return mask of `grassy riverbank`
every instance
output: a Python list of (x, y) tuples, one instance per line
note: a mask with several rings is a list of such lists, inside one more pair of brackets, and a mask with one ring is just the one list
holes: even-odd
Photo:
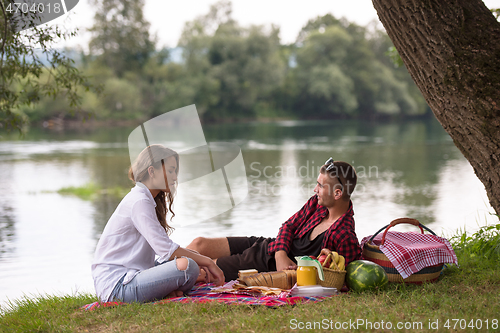
[(165, 305), (135, 304), (86, 312), (78, 309), (83, 305), (95, 301), (95, 297), (90, 295), (71, 297), (48, 297), (36, 300), (20, 300), (0, 317), (0, 332), (203, 332), (207, 331), (228, 332), (278, 332), (310, 327), (322, 330), (370, 332), (389, 331), (405, 331), (409, 332), (432, 331), (494, 332), (500, 330), (500, 271), (498, 264), (500, 257), (500, 225), (484, 228), (472, 236), (459, 235), (452, 239), (461, 266), (447, 268), (437, 283), (418, 286), (392, 284), (385, 290), (377, 292), (351, 293), (335, 297), (316, 304), (304, 304), (273, 309), (260, 306), (255, 307), (214, 304), (169, 304)]
[(122, 199), (130, 190), (130, 188), (125, 188), (116, 186), (112, 188), (103, 189), (98, 185), (92, 182), (91, 182), (82, 186), (76, 187), (66, 187), (59, 190), (56, 192), (62, 195), (73, 195), (78, 197), (84, 200), (93, 200), (98, 198), (102, 195), (107, 195), (112, 196), (118, 199)]

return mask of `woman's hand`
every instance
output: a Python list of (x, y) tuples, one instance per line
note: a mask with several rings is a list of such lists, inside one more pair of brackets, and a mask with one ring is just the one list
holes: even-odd
[[(207, 283), (212, 282), (216, 283), (217, 286), (222, 286), (225, 282), (225, 277), (223, 271), (217, 266), (215, 262), (211, 262), (214, 264), (207, 266), (200, 267), (208, 274), (206, 274), (206, 278), (208, 279)], [(213, 282), (209, 280), (214, 279)]]
[(179, 257), (183, 256), (188, 257), (192, 259), (197, 263), (200, 268), (200, 273), (202, 269), (206, 274), (205, 280), (209, 282), (211, 280), (219, 286), (224, 284), (225, 280), (225, 277), (223, 272), (216, 264), (212, 259), (206, 256), (202, 255), (195, 251), (194, 251), (180, 247), (173, 253), (172, 257), (176, 256)]
[[(225, 278), (222, 271), (222, 277), (216, 277), (214, 273), (213, 275), (208, 267), (209, 266), (200, 266), (200, 274), (196, 282), (201, 282), (208, 283), (213, 282), (217, 284), (218, 286), (222, 285), (225, 281)], [(219, 270), (218, 266), (216, 266)]]

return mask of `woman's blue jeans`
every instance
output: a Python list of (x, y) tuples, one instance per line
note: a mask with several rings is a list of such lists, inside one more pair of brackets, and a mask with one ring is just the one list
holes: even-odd
[(109, 301), (119, 301), (127, 303), (138, 302), (148, 302), (165, 298), (170, 292), (179, 290), (185, 293), (191, 290), (199, 275), (199, 267), (195, 261), (190, 258), (185, 258), (189, 261), (186, 270), (180, 270), (177, 268), (176, 259), (165, 262), (161, 264), (157, 264), (151, 268), (140, 272), (130, 281), (126, 284), (123, 284), (124, 275), (117, 283), (110, 296)]

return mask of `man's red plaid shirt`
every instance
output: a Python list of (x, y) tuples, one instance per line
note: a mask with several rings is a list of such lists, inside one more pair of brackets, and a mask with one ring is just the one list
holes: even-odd
[[(268, 253), (272, 255), (279, 250), (283, 250), (289, 253), (293, 239), (304, 237), (308, 232), (319, 224), (328, 214), (328, 209), (322, 206), (318, 205), (318, 197), (315, 195), (308, 200), (304, 206), (287, 221), (282, 225), (275, 241), (269, 244)], [(326, 230), (322, 245), (322, 248), (327, 248), (344, 256), (346, 260), (346, 265), (350, 262), (359, 259), (361, 255), (361, 249), (355, 231), (354, 213), (351, 201), (349, 207), (345, 214), (343, 215)]]

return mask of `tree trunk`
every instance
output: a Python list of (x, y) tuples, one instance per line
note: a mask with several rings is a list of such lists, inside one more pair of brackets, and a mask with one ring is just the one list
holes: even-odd
[(500, 24), (480, 0), (372, 0), (379, 17), (412, 77), (438, 120), (474, 169), (475, 173), (484, 185), (490, 202), (496, 213), (500, 215)]

